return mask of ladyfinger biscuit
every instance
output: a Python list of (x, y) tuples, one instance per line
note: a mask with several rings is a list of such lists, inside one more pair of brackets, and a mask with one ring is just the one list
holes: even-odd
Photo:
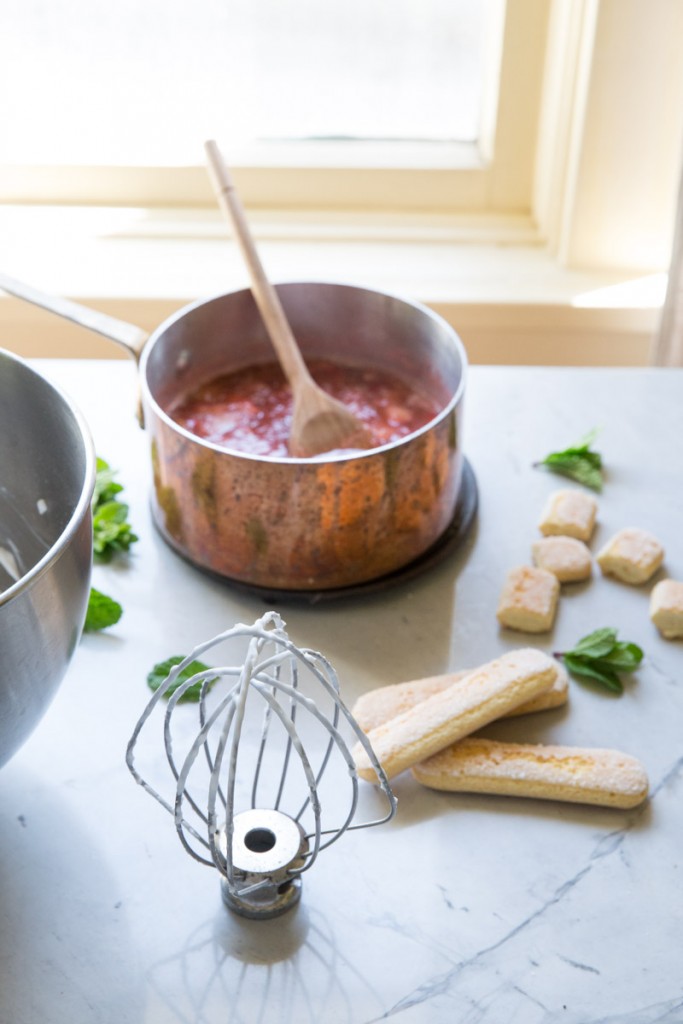
[[(414, 707), (369, 731), (368, 739), (388, 778), (392, 777), (549, 689), (554, 685), (558, 672), (557, 662), (539, 650), (527, 648), (510, 652), (476, 670), (443, 691), (435, 693)], [(371, 782), (377, 782), (376, 774), (363, 747), (358, 743), (353, 751), (359, 776)]]
[[(441, 692), (470, 674), (473, 670), (465, 670), (377, 688), (367, 692), (358, 699), (350, 711), (363, 731), (367, 733), (371, 730), (410, 709), (434, 694)], [(505, 718), (554, 708), (565, 704), (568, 699), (568, 676), (563, 666), (558, 663), (557, 677), (552, 687), (535, 698), (507, 712)]]
[(410, 710), (428, 698), (447, 689), (467, 676), (470, 672), (460, 671), (376, 688), (360, 696), (351, 709), (351, 713), (362, 730), (367, 733), (403, 713)]
[(440, 752), (413, 768), (413, 775), (422, 784), (438, 790), (542, 798), (628, 809), (636, 806), (646, 798), (648, 791), (648, 778), (642, 765), (633, 757), (614, 750), (512, 743), (469, 737)]

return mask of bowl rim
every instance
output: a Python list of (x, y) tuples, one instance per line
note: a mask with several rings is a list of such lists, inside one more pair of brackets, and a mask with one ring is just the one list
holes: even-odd
[(74, 420), (82, 443), (85, 457), (85, 471), (80, 495), (67, 524), (42, 558), (32, 565), (30, 569), (9, 587), (0, 592), (0, 607), (7, 604), (30, 588), (36, 580), (43, 576), (60, 557), (77, 531), (84, 517), (90, 508), (94, 491), (96, 470), (96, 457), (93, 439), (85, 419), (78, 408), (60, 387), (30, 365), (28, 361), (8, 350), (0, 347), (0, 359), (19, 364), (22, 368), (55, 394)]

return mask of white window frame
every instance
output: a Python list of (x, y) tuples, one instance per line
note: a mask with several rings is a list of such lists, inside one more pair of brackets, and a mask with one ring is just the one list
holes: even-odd
[(554, 0), (550, 20), (543, 97), (538, 139), (533, 212), (541, 236), (561, 266), (585, 268), (620, 268), (644, 272), (668, 268), (683, 143), (683, 64), (679, 42), (683, 39), (683, 5), (675, 0)]

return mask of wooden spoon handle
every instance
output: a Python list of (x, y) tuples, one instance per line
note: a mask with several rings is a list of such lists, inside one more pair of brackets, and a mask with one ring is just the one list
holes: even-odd
[(252, 292), (286, 377), (292, 385), (297, 381), (310, 376), (290, 327), (276, 291), (266, 275), (256, 249), (241, 202), (237, 193), (231, 176), (215, 141), (211, 140), (204, 143), (212, 181), (219, 204), (232, 223), (250, 276)]

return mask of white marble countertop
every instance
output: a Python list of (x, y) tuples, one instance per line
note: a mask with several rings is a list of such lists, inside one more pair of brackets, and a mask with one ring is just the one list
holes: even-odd
[(529, 467), (533, 460), (576, 440), (597, 424), (607, 471), (593, 551), (622, 525), (642, 526), (659, 536), (667, 550), (664, 573), (683, 580), (683, 371), (473, 368), (467, 389), (465, 449), (480, 484), (479, 518), (465, 546), (436, 568), (392, 591), (343, 603), (280, 606), (292, 640), (325, 653), (337, 670), (348, 705), (369, 688), (484, 662), (518, 645), (561, 650), (598, 626), (610, 625), (645, 649), (646, 660), (618, 698), (572, 680), (568, 707), (491, 726), (488, 734), (516, 739), (622, 749), (643, 761), (652, 783), (650, 800), (630, 812), (540, 801), (429, 792), (406, 775), (394, 780), (399, 812), (389, 825), (348, 834), (321, 855), (305, 879), (300, 906), (272, 922), (245, 922), (223, 908), (216, 874), (187, 857), (165, 812), (134, 784), (124, 764), (126, 742), (147, 700), (146, 673), (154, 663), (264, 612), (264, 604), (200, 573), (170, 552), (152, 526), (148, 505), (150, 478), (147, 444), (134, 419), (135, 373), (130, 363), (49, 361), (35, 365), (74, 397), (91, 425), (98, 453), (117, 468), (140, 540), (129, 563), (95, 568), (94, 583), (124, 605), (122, 622), (106, 633), (84, 637), (52, 706), (26, 745), (0, 773), (0, 1021), (4, 1024), (310, 1024), (397, 1022), (628, 1024), (683, 1020), (683, 644), (662, 640), (648, 618), (649, 584), (636, 589), (601, 577), (565, 588), (553, 633), (535, 638), (498, 629), (494, 611), (505, 570), (527, 561), (545, 496), (566, 482)]

